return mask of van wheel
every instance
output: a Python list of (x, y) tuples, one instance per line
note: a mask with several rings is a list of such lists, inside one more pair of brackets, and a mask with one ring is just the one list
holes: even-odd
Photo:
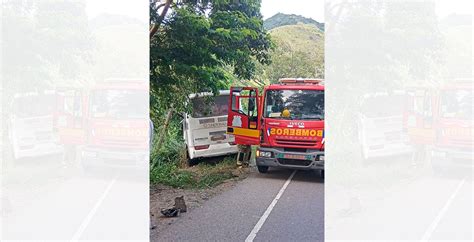
[(186, 146), (185, 158), (184, 162), (187, 162), (185, 163), (181, 162), (181, 165), (189, 167), (197, 165), (199, 162), (198, 158), (195, 158), (191, 159), (188, 151), (188, 147)]
[(199, 164), (200, 163), (200, 159), (198, 158), (193, 158), (195, 159), (190, 159), (186, 160), (188, 161), (188, 166), (191, 167)]
[(268, 166), (257, 166), (257, 168), (260, 174), (261, 173), (267, 173), (269, 168)]

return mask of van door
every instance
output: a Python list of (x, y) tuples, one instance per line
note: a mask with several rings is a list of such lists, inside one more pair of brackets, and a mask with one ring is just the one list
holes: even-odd
[(250, 87), (231, 87), (230, 91), (227, 127), (227, 133), (235, 136), (235, 143), (242, 145), (258, 145), (260, 140), (259, 107), (258, 89)]

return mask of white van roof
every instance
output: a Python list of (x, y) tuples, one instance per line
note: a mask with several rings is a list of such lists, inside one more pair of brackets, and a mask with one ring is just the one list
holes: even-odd
[[(192, 99), (198, 97), (209, 96), (213, 96), (213, 93), (211, 92), (203, 92), (199, 93), (194, 93), (189, 95), (189, 98)], [(230, 90), (219, 90), (219, 94), (216, 96), (230, 95)]]

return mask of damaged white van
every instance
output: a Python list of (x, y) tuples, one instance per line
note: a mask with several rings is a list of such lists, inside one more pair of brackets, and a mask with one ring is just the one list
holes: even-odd
[(197, 158), (220, 156), (238, 153), (238, 150), (233, 135), (226, 134), (228, 109), (229, 90), (221, 90), (218, 95), (214, 96), (213, 93), (207, 92), (192, 94), (189, 97), (192, 108), (192, 112), (184, 114), (183, 127), (183, 134), (186, 145), (188, 157), (190, 161)]

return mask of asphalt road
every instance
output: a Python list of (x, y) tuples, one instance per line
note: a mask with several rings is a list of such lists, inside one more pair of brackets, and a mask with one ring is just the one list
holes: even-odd
[[(254, 241), (322, 241), (325, 235), (331, 239), (368, 241), (373, 240), (403, 240), (430, 241), (437, 240), (452, 241), (456, 239), (464, 241), (473, 241), (474, 221), (474, 205), (473, 175), (450, 177), (440, 177), (431, 173), (429, 167), (423, 174), (386, 187), (381, 179), (377, 183), (384, 185), (364, 190), (365, 184), (357, 191), (338, 191), (331, 179), (333, 173), (327, 172), (326, 183), (313, 172), (297, 171), (289, 182), (293, 171), (272, 169), (265, 175), (254, 173), (231, 189), (209, 200), (202, 206), (189, 211), (164, 230), (152, 234), (151, 241), (245, 241), (251, 234), (255, 235)], [(5, 239), (63, 240), (72, 241), (85, 239), (134, 240), (146, 239), (149, 232), (147, 198), (147, 177), (115, 172), (108, 174), (84, 174), (73, 166), (65, 167), (57, 160), (46, 158), (27, 160), (7, 169), (1, 179), (1, 196), (0, 238)], [(347, 211), (351, 193), (359, 194), (360, 208)], [(405, 210), (393, 210), (402, 206)], [(347, 192), (347, 196), (336, 197)], [(384, 170), (379, 165), (377, 170)], [(111, 217), (118, 218), (111, 222)]]
[[(473, 176), (472, 169), (467, 168), (450, 171), (446, 170), (443, 174), (438, 174), (433, 171), (429, 162), (423, 167), (416, 170), (410, 170), (409, 162), (402, 164), (407, 158), (403, 156), (391, 159), (379, 159), (369, 166), (351, 171), (356, 175), (346, 179), (343, 184), (338, 178), (338, 173), (327, 170), (326, 181), (326, 199), (325, 222), (327, 226), (325, 231), (326, 239), (332, 241), (342, 241), (346, 240), (363, 241), (474, 241), (474, 203)], [(397, 170), (399, 174), (394, 174)]]
[(0, 179), (0, 196), (2, 200), (0, 204), (0, 241), (19, 240), (47, 241), (52, 240), (64, 241), (97, 240), (101, 239), (114, 241), (122, 239), (136, 241), (143, 241), (148, 239), (149, 226), (148, 221), (148, 177), (141, 174), (145, 172), (134, 173), (106, 168), (93, 171), (84, 171), (75, 164), (65, 165), (61, 162), (61, 158), (48, 156), (21, 160), (16, 162), (6, 169)]
[(244, 241), (253, 237), (255, 241), (324, 241), (324, 182), (316, 173), (308, 171), (298, 171), (292, 176), (293, 170), (281, 170), (273, 169), (267, 174), (254, 173), (248, 178), (240, 183), (232, 189), (221, 194), (208, 201), (201, 207), (187, 213), (165, 230), (152, 235), (151, 241)]

